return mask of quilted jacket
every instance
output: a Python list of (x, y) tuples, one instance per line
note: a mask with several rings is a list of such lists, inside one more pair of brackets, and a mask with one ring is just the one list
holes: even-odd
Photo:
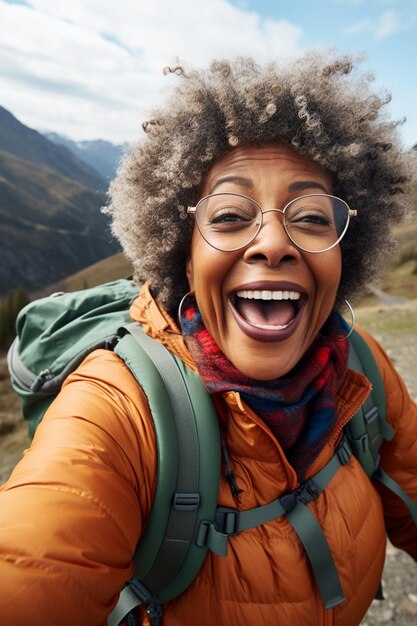
[[(110, 350), (93, 352), (68, 379), (38, 429), (32, 445), (0, 491), (0, 624), (9, 626), (104, 626), (121, 588), (132, 572), (132, 555), (150, 512), (155, 485), (156, 465), (155, 437), (146, 397), (123, 362)], [(354, 457), (339, 470), (320, 497), (308, 505), (321, 525), (333, 555), (346, 600), (332, 610), (324, 610), (304, 549), (285, 517), (231, 537), (227, 558), (209, 554), (199, 575), (184, 594), (164, 606), (163, 626), (277, 626), (355, 626), (360, 622), (374, 596), (381, 578), (386, 546), (386, 529), (392, 542), (417, 559), (417, 529), (398, 498), (370, 482)], [(224, 476), (220, 482), (218, 504), (246, 509), (262, 505), (297, 487), (297, 479), (279, 444), (264, 423), (243, 402), (238, 393), (229, 392), (215, 401), (237, 482), (242, 491), (236, 501)], [(363, 333), (379, 364), (386, 387), (388, 418), (396, 433), (392, 442), (382, 444), (382, 466), (417, 503), (417, 409), (385, 353), (371, 337)], [(146, 332), (180, 356), (189, 367), (196, 369), (171, 319), (160, 309), (145, 287), (131, 308), (132, 317), (142, 322)], [(358, 372), (348, 371), (337, 396), (337, 411), (341, 426), (347, 422), (369, 394), (371, 383)], [(340, 437), (340, 430), (322, 451), (308, 472), (313, 475), (331, 458)], [(142, 612), (139, 624), (149, 623)]]

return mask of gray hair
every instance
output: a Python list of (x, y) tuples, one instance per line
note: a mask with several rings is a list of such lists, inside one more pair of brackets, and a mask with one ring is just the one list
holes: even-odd
[(375, 279), (392, 247), (391, 227), (402, 218), (408, 206), (406, 194), (416, 166), (411, 154), (403, 151), (398, 136), (398, 122), (387, 119), (383, 108), (390, 100), (390, 95), (373, 93), (370, 88), (373, 77), (357, 73), (357, 60), (348, 56), (334, 57), (332, 53), (311, 52), (293, 62), (274, 62), (261, 67), (251, 59), (239, 58), (233, 62), (213, 61), (207, 70), (187, 72), (181, 65), (165, 71), (179, 75), (180, 82), (164, 106), (153, 112), (153, 117), (142, 125), (147, 137), (130, 148), (110, 188), (107, 212), (112, 217), (112, 230), (132, 263), (137, 282), (149, 281), (152, 292), (172, 315), (175, 311), (181, 298), (188, 289), (185, 264), (191, 241), (193, 222), (187, 215), (187, 207), (197, 202), (203, 182), (211, 164), (236, 146), (282, 143), (320, 164), (332, 178), (334, 193), (359, 212), (341, 243), (343, 267), (338, 299), (359, 296), (367, 283)]

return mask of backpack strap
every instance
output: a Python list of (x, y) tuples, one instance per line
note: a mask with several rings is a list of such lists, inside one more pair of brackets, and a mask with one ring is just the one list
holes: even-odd
[(356, 330), (350, 335), (349, 366), (365, 375), (372, 383), (372, 392), (364, 404), (345, 427), (345, 431), (355, 456), (358, 460), (369, 477), (379, 480), (383, 484), (402, 500), (407, 507), (414, 522), (417, 526), (417, 505), (404, 491), (399, 484), (387, 475), (380, 466), (380, 457), (379, 450), (383, 440), (392, 440), (394, 436), (394, 431), (386, 419), (386, 398), (384, 384), (375, 359), (369, 347), (366, 342)]
[(335, 454), (322, 470), (306, 481), (296, 490), (284, 495), (265, 505), (243, 511), (225, 507), (217, 508), (215, 521), (203, 520), (200, 524), (196, 538), (196, 545), (208, 546), (210, 550), (221, 556), (227, 556), (227, 546), (229, 537), (241, 531), (261, 525), (284, 515), (298, 536), (308, 556), (325, 608), (330, 609), (345, 600), (336, 568), (329, 546), (319, 523), (308, 507), (308, 503), (318, 498), (341, 466), (348, 463), (352, 453), (349, 443), (344, 436), (338, 447)]
[(372, 383), (371, 394), (346, 426), (345, 430), (354, 454), (369, 477), (373, 476), (379, 465), (379, 450), (384, 439), (391, 440), (394, 436), (394, 431), (386, 419), (386, 397), (384, 384), (374, 357), (366, 342), (357, 331), (353, 331), (349, 339), (349, 367), (365, 375)]
[(169, 600), (183, 592), (193, 580), (203, 564), (208, 548), (198, 547), (193, 541), (199, 519), (213, 519), (215, 515), (220, 474), (220, 438), (217, 415), (209, 395), (203, 386), (200, 377), (159, 343), (146, 335), (138, 323), (123, 326), (119, 331), (121, 338), (114, 350), (125, 362), (146, 394), (154, 422), (158, 454), (157, 485), (152, 508), (145, 533), (140, 542), (140, 552), (134, 558), (136, 570), (133, 578), (121, 592), (119, 602), (108, 619), (109, 626), (116, 626), (126, 619), (126, 615), (142, 603), (149, 603), (148, 611), (158, 613), (157, 605)]

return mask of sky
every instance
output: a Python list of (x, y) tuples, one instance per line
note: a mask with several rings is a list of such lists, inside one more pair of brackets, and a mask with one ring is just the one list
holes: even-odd
[(175, 82), (175, 75), (163, 76), (163, 67), (181, 61), (192, 67), (206, 67), (211, 59), (251, 55), (259, 62), (298, 55), (309, 49), (336, 47), (340, 54), (366, 52), (363, 70), (375, 74), (375, 87), (388, 89), (393, 98), (389, 109), (394, 119), (407, 117), (400, 131), (405, 148), (417, 144), (417, 2), (413, 0), (86, 0), (0, 0), (0, 105), (12, 112), (21, 122), (37, 130), (58, 132), (75, 140), (106, 139), (115, 143), (129, 142), (143, 137), (141, 125), (152, 109), (163, 101)]

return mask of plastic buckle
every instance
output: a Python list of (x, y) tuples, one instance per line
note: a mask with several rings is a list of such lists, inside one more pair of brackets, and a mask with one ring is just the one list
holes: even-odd
[(374, 406), (364, 413), (364, 417), (366, 421), (368, 424), (372, 422), (376, 419), (378, 419), (378, 410), (376, 406)]
[(304, 482), (296, 492), (297, 501), (298, 500), (304, 504), (306, 504), (311, 501), (317, 499), (321, 492), (319, 485), (315, 482), (313, 478), (309, 478), (305, 483)]
[(200, 501), (200, 493), (184, 493), (176, 492), (174, 496), (173, 507), (175, 510), (182, 511), (194, 511), (198, 508)]
[(294, 509), (298, 502), (305, 504), (318, 498), (322, 490), (312, 477), (300, 485), (300, 487), (292, 492), (285, 494), (279, 498), (279, 502), (284, 509), (287, 514)]
[(336, 453), (341, 464), (341, 465), (345, 465), (349, 462), (350, 458), (352, 455), (352, 451), (347, 439), (343, 439), (341, 444), (338, 448)]
[(369, 441), (369, 437), (367, 433), (363, 435), (358, 439), (356, 441), (359, 445), (363, 453), (368, 452), (370, 448)]
[(239, 515), (239, 511), (234, 509), (230, 509), (225, 507), (220, 507), (216, 510), (215, 525), (218, 532), (228, 535), (235, 535), (238, 531)]
[(113, 335), (113, 336), (106, 339), (104, 343), (104, 349), (108, 350), (113, 351), (115, 347), (120, 340), (120, 336), (116, 335)]
[(158, 604), (154, 603), (150, 603), (147, 608), (146, 611), (150, 620), (150, 622), (151, 626), (159, 626), (161, 623), (163, 612), (162, 607)]
[(134, 578), (127, 585), (131, 587), (135, 594), (142, 603), (149, 603), (152, 599), (152, 594), (138, 579)]
[(295, 492), (291, 492), (289, 493), (284, 495), (279, 498), (279, 501), (286, 513), (288, 513), (294, 509), (297, 503), (297, 497)]

